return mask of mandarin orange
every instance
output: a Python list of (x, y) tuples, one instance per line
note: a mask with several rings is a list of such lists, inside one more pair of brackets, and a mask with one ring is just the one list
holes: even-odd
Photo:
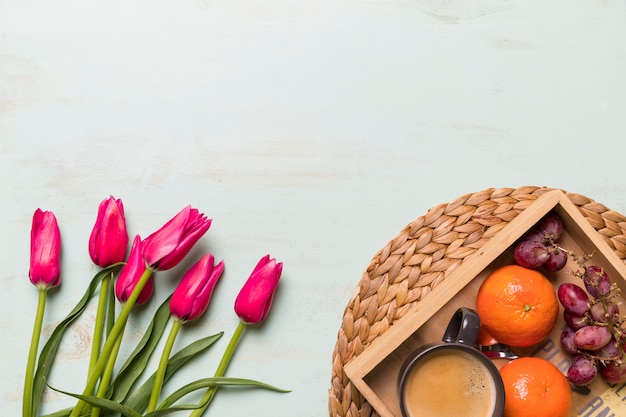
[(505, 390), (505, 404), (503, 417), (569, 417), (573, 398), (571, 389), (566, 377), (557, 367), (545, 359), (534, 357), (521, 357), (504, 365), (500, 370)]
[(540, 342), (547, 338), (556, 323), (559, 312), (559, 306), (556, 292), (551, 282), (539, 271), (516, 265), (506, 265), (493, 271), (480, 286), (476, 300), (476, 310), (486, 331), (500, 342), (511, 346), (524, 347), (531, 346)]
[(479, 331), (477, 337), (477, 344), (481, 346), (490, 346), (499, 343), (497, 339), (495, 339), (492, 335), (488, 333), (483, 324), (479, 327)]

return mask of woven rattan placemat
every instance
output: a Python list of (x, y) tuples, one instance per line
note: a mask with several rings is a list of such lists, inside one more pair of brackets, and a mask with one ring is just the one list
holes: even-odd
[[(379, 416), (347, 378), (343, 368), (350, 359), (360, 354), (375, 339), (384, 333), (394, 321), (402, 317), (413, 305), (421, 300), (452, 271), (540, 196), (553, 188), (525, 186), (517, 188), (493, 188), (460, 197), (449, 203), (436, 206), (403, 228), (400, 233), (377, 252), (367, 267), (344, 312), (342, 323), (332, 357), (332, 375), (329, 393), (329, 412), (331, 417), (348, 416), (352, 417)], [(562, 190), (623, 261), (626, 257), (626, 217), (587, 197)]]

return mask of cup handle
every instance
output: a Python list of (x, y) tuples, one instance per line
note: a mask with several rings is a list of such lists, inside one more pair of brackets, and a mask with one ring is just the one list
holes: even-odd
[(452, 343), (454, 342), (464, 344), (473, 347), (475, 346), (477, 340), (480, 323), (480, 319), (477, 313), (472, 309), (465, 307), (460, 307), (455, 313), (451, 319), (444, 334), (443, 342), (448, 343)]

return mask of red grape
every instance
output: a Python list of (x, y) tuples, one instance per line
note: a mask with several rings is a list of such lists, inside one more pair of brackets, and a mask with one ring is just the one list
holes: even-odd
[(626, 382), (626, 363), (622, 364), (618, 363), (614, 361), (609, 363), (604, 366), (600, 372), (601, 376), (607, 383), (612, 384), (618, 384)]
[(553, 242), (559, 239), (563, 231), (563, 224), (561, 218), (557, 214), (553, 213), (549, 213), (543, 217), (537, 225), (536, 227), (544, 233), (545, 239)]
[(526, 232), (522, 238), (522, 240), (533, 241), (538, 242), (543, 244), (545, 239), (545, 233), (537, 228), (533, 228)]
[(619, 358), (620, 354), (620, 350), (619, 349), (618, 344), (615, 339), (616, 338), (611, 338), (610, 342), (600, 350), (596, 352), (596, 355), (604, 360), (611, 360)]
[(554, 272), (558, 271), (564, 268), (567, 262), (568, 258), (568, 254), (560, 248), (555, 248), (550, 250), (548, 260), (541, 265), (547, 270)]
[(568, 379), (575, 385), (586, 385), (592, 382), (598, 374), (598, 369), (594, 360), (581, 354), (578, 354), (573, 357), (572, 363), (569, 368), (567, 374)]
[(593, 351), (601, 349), (609, 343), (612, 337), (611, 331), (607, 326), (589, 325), (577, 330), (574, 336), (574, 342), (577, 347), (584, 350), (589, 350)]
[(590, 313), (593, 320), (600, 323), (606, 323), (609, 319), (611, 323), (617, 322), (619, 318), (619, 307), (614, 303), (608, 301), (606, 309), (603, 303), (598, 301), (591, 306)]
[(575, 354), (578, 353), (578, 347), (574, 344), (574, 340), (575, 330), (569, 326), (565, 326), (561, 331), (560, 340), (562, 346), (565, 351), (571, 354)]
[(595, 298), (601, 295), (603, 296), (608, 294), (611, 290), (611, 286), (608, 275), (601, 267), (597, 266), (587, 266), (583, 275), (583, 281), (587, 290), (591, 296)]
[(563, 283), (558, 288), (557, 294), (560, 302), (566, 311), (578, 316), (583, 316), (590, 309), (588, 296), (584, 289), (577, 285), (572, 283)]
[(514, 249), (514, 258), (517, 264), (529, 268), (534, 269), (539, 267), (548, 260), (550, 255), (547, 248), (542, 243), (534, 241), (524, 240), (516, 245)]
[(563, 316), (565, 321), (568, 326), (575, 330), (581, 329), (589, 324), (589, 321), (586, 315), (580, 316), (576, 315), (573, 313), (568, 311), (564, 311)]

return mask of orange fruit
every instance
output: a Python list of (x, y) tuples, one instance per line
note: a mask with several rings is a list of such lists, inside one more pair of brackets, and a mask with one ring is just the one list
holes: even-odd
[(572, 392), (566, 376), (554, 365), (545, 359), (534, 357), (521, 357), (506, 364), (499, 370), (504, 384), (505, 392), (505, 404), (503, 417), (569, 417), (572, 404)]
[(555, 289), (550, 281), (539, 271), (516, 265), (506, 265), (495, 270), (486, 278), (479, 288), (476, 300), (476, 309), (481, 321), (487, 332), (500, 342), (511, 346), (524, 347), (531, 346), (540, 342), (547, 338), (556, 323), (559, 312), (559, 304)]
[(477, 337), (477, 344), (480, 346), (490, 346), (499, 343), (492, 335), (488, 333), (484, 326), (485, 325), (480, 325)]

